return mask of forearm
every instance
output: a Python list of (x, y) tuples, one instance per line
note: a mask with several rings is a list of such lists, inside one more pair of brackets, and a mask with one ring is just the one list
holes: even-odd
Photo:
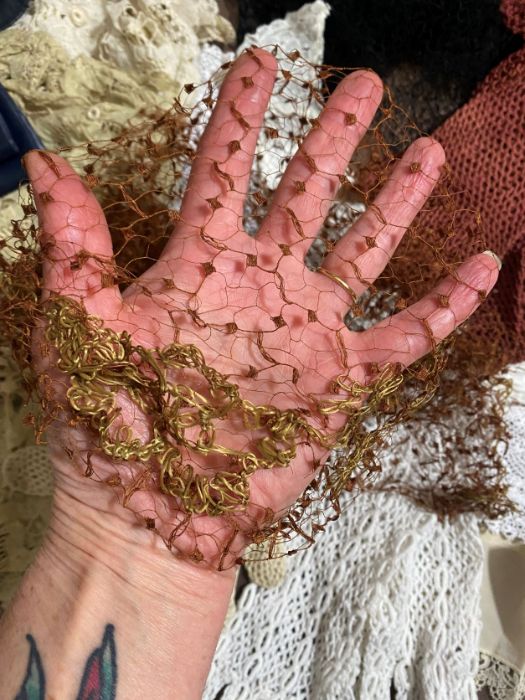
[(128, 538), (120, 538), (110, 514), (106, 522), (96, 523), (88, 508), (76, 503), (74, 519), (58, 505), (46, 540), (0, 625), (0, 699), (13, 700), (23, 687), (31, 651), (40, 657), (41, 673), (34, 657), (32, 675), (45, 677), (45, 696), (63, 700), (83, 698), (79, 693), (89, 656), (102, 647), (106, 682), (116, 677), (116, 693), (107, 698), (153, 698), (170, 700), (200, 698), (223, 623), (234, 582), (234, 571), (222, 572), (206, 571), (176, 559), (158, 541), (141, 539), (131, 545)]

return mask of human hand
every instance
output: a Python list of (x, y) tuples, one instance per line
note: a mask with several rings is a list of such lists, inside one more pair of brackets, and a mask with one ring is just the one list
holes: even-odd
[[(241, 400), (202, 429), (202, 419), (209, 401), (210, 385), (202, 372), (171, 364), (166, 370), (171, 384), (190, 388), (184, 406), (188, 422), (181, 424), (179, 387), (163, 404), (164, 434), (145, 405), (140, 406), (123, 385), (108, 391), (114, 410), (108, 450), (101, 456), (97, 437), (84, 426), (58, 421), (52, 431), (51, 450), (57, 475), (57, 490), (80, 499), (97, 513), (115, 512), (110, 491), (95, 487), (71, 468), (71, 455), (79, 457), (101, 481), (118, 481), (129, 508), (140, 515), (176, 550), (196, 560), (225, 567), (237, 558), (255, 531), (262, 531), (305, 490), (361, 397), (352, 397), (351, 386), (371, 384), (377, 367), (399, 364), (405, 368), (432, 349), (470, 315), (497, 281), (498, 265), (491, 255), (474, 255), (421, 300), (361, 333), (349, 332), (343, 321), (351, 299), (379, 276), (438, 179), (445, 157), (438, 142), (421, 137), (410, 146), (371, 207), (349, 230), (323, 262), (324, 274), (306, 269), (303, 258), (321, 226), (339, 186), (339, 178), (371, 122), (382, 97), (382, 86), (376, 74), (357, 70), (340, 83), (286, 171), (256, 237), (248, 237), (241, 223), (255, 145), (277, 69), (274, 57), (258, 49), (236, 61), (223, 84), (218, 103), (200, 143), (178, 221), (159, 260), (124, 291), (106, 281), (115, 274), (111, 237), (97, 200), (62, 157), (33, 151), (24, 160), (34, 191), (45, 250), (43, 299), (58, 295), (80, 301), (88, 314), (102, 319), (104, 328), (130, 336), (133, 346), (156, 351), (174, 343), (199, 349), (205, 368), (213, 368), (223, 402), (229, 386), (238, 386)], [(111, 455), (124, 425), (142, 446), (159, 438), (163, 452), (149, 454), (144, 460)], [(51, 376), (57, 396), (64, 398), (70, 380), (54, 368), (35, 342), (35, 364)], [(272, 415), (288, 428), (288, 432), (270, 428)], [(143, 377), (151, 377), (152, 363), (143, 356), (143, 369)], [(122, 536), (136, 537), (124, 516)]]

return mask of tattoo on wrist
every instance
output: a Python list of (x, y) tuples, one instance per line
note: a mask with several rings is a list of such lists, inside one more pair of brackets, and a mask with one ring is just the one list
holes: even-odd
[(25, 677), (20, 691), (16, 696), (15, 700), (45, 700), (45, 677), (39, 652), (35, 640), (29, 633), (26, 637), (30, 647), (28, 664)]
[[(116, 648), (114, 638), (114, 625), (108, 624), (105, 629), (101, 645), (92, 652), (86, 662), (76, 700), (112, 700), (116, 699), (117, 669)], [(28, 634), (27, 638), (30, 648), (26, 674), (20, 690), (16, 696), (15, 700), (45, 700), (46, 694), (46, 679), (38, 647), (34, 638)]]

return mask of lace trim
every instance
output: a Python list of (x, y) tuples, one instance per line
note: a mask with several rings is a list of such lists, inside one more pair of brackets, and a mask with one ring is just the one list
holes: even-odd
[(525, 697), (525, 674), (521, 674), (516, 670), (497, 658), (480, 651), (478, 672), (476, 676), (476, 686), (478, 690), (487, 689), (491, 700), (523, 700)]
[(507, 474), (506, 480), (509, 486), (509, 496), (517, 510), (498, 519), (485, 521), (484, 526), (491, 532), (512, 541), (525, 542), (525, 362), (508, 366), (505, 375), (512, 380), (513, 387), (510, 401), (504, 417), (511, 437), (504, 458)]

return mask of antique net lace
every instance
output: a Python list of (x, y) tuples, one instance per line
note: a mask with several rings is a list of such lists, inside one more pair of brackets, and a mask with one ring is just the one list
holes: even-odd
[[(287, 577), (280, 589), (257, 590), (251, 583), (242, 595), (237, 614), (222, 638), (208, 687), (209, 697), (226, 685), (225, 697), (309, 697), (335, 697), (381, 697), (392, 682), (402, 697), (441, 697), (469, 697), (473, 694), (477, 652), (477, 628), (471, 624), (477, 613), (476, 587), (479, 583), (481, 561), (476, 516), (467, 514), (443, 526), (436, 515), (421, 510), (398, 492), (412, 464), (418, 472), (422, 462), (405, 460), (406, 441), (414, 438), (404, 433), (403, 460), (384, 469), (386, 491), (390, 475), (398, 493), (365, 493), (355, 500), (342, 493), (343, 518), (329, 526), (322, 545), (290, 558), (276, 560), (277, 573), (266, 575), (260, 566), (259, 581), (268, 584)], [(17, 572), (27, 565), (44, 526), (50, 481), (42, 451), (32, 446), (28, 433), (16, 438), (2, 469), (3, 484), (11, 500), (1, 535), (6, 585), (14, 587)], [(301, 41), (301, 53), (314, 62), (320, 57), (308, 53), (320, 36), (312, 24), (313, 11), (299, 13), (298, 33), (287, 36), (289, 25), (282, 24), (267, 30), (289, 52)], [(272, 184), (272, 174), (278, 180), (274, 157), (266, 144), (256, 170)], [(347, 212), (334, 212), (331, 228), (332, 236), (364, 209), (361, 202), (353, 201), (350, 219)], [(20, 390), (7, 381), (3, 403), (7, 416), (20, 410)], [(272, 117), (281, 124), (295, 117), (285, 106), (275, 104)], [(15, 508), (17, 493), (32, 500), (31, 518)], [(201, 59), (201, 66), (224, 60), (215, 47), (210, 47)], [(417, 381), (426, 382), (442, 365), (422, 365)], [(428, 488), (408, 481), (413, 496), (417, 491), (424, 503)], [(285, 139), (274, 146), (280, 157), (292, 154)], [(206, 105), (193, 131), (196, 140), (210, 107)], [(454, 503), (457, 511), (470, 510), (463, 493)], [(370, 581), (370, 588), (354, 587), (349, 593), (347, 581)], [(276, 537), (273, 555), (282, 553), (283, 540)], [(4, 553), (25, 550), (21, 561)], [(281, 620), (279, 638), (274, 633), (273, 620)], [(290, 664), (290, 658), (303, 657), (304, 665)], [(333, 503), (326, 505), (325, 516), (331, 519)], [(300, 234), (300, 226), (289, 213), (294, 230)], [(456, 644), (455, 654), (439, 654)], [(316, 119), (315, 103), (306, 118)], [(257, 225), (256, 197), (251, 212)], [(380, 653), (386, 646), (391, 651), (386, 659)], [(214, 90), (200, 97), (215, 99)], [(281, 327), (281, 318), (273, 319), (274, 327)], [(137, 200), (126, 200), (133, 211)], [(249, 615), (257, 608), (258, 621)], [(313, 3), (318, 13), (324, 3)], [(253, 547), (254, 560), (261, 552)], [(118, 40), (105, 45), (119, 47)], [(149, 527), (152, 516), (148, 515), (145, 524)], [(385, 543), (384, 531), (391, 534)], [(257, 564), (251, 565), (254, 578)], [(291, 631), (283, 637), (283, 627)]]

